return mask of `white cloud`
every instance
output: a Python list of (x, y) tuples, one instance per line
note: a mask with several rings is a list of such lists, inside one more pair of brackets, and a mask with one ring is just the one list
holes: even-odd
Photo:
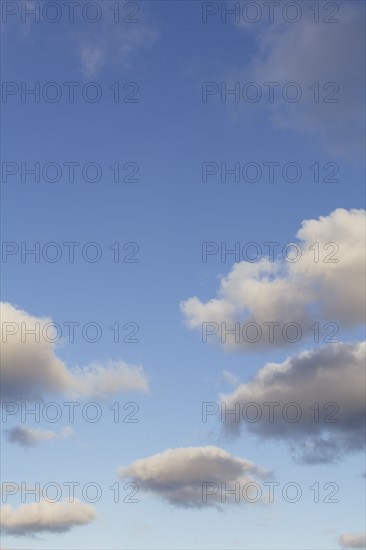
[[(83, 3), (76, 4), (70, 11), (66, 5), (61, 5), (62, 17), (56, 26), (61, 27), (58, 33), (51, 33), (51, 39), (47, 34), (43, 34), (43, 43), (51, 47), (62, 48), (64, 53), (73, 59), (81, 73), (87, 78), (98, 78), (105, 69), (121, 68), (130, 69), (140, 62), (140, 53), (149, 49), (157, 39), (159, 34), (155, 26), (150, 20), (150, 10), (147, 3), (143, 6), (133, 2), (119, 0), (114, 6), (114, 12), (112, 5), (105, 2), (95, 2), (96, 8), (84, 9)], [(40, 31), (40, 25), (36, 24), (33, 16), (25, 18), (24, 24), (17, 26), (16, 31), (22, 34), (24, 40), (30, 40), (36, 29), (38, 36)], [(27, 0), (23, 2), (29, 11), (36, 11), (41, 23), (52, 15), (43, 15), (42, 6), (37, 0)], [(70, 24), (71, 17), (73, 12), (74, 24)]]
[(90, 77), (98, 77), (104, 68), (110, 68), (114, 66), (121, 66), (125, 68), (131, 68), (138, 59), (138, 54), (143, 50), (149, 49), (156, 40), (158, 35), (157, 31), (151, 27), (141, 22), (133, 24), (125, 24), (122, 31), (120, 26), (105, 20), (98, 27), (85, 29), (81, 32), (78, 41), (78, 55), (81, 69), (85, 76)]
[(240, 379), (232, 373), (228, 371), (224, 370), (222, 373), (223, 376), (222, 377), (225, 382), (230, 385), (234, 387), (238, 386), (240, 383)]
[[(363, 158), (364, 145), (364, 82), (362, 78), (364, 63), (364, 6), (362, 2), (340, 2), (339, 23), (313, 23), (313, 14), (303, 2), (303, 17), (295, 24), (283, 23), (278, 16), (274, 24), (265, 26), (258, 34), (258, 49), (250, 64), (236, 75), (236, 79), (245, 82), (278, 82), (282, 83), (295, 82), (301, 85), (302, 99), (297, 103), (287, 103), (283, 101), (278, 86), (279, 100), (270, 105), (272, 120), (275, 126), (307, 133), (318, 141), (329, 152), (335, 157), (342, 155), (348, 158), (357, 159)], [(338, 103), (314, 103), (312, 93), (309, 88), (315, 81), (320, 83), (321, 100), (333, 90), (322, 90), (323, 83), (334, 82), (339, 86)]]
[(44, 430), (31, 428), (24, 426), (17, 426), (7, 431), (7, 440), (11, 443), (15, 443), (25, 447), (30, 447), (35, 445), (40, 442), (53, 440), (64, 439), (69, 437), (75, 433), (70, 427), (66, 427), (62, 429), (62, 431), (58, 433), (54, 431), (50, 430)]
[[(289, 262), (282, 259), (263, 258), (256, 263), (245, 261), (235, 264), (227, 276), (222, 278), (217, 297), (205, 303), (195, 296), (181, 302), (180, 306), (190, 328), (202, 330), (202, 323), (215, 323), (220, 327), (223, 322), (227, 329), (233, 329), (237, 321), (241, 328), (248, 323), (257, 323), (263, 332), (263, 337), (258, 341), (257, 346), (287, 345), (282, 330), (286, 323), (296, 323), (300, 325), (303, 338), (314, 335), (308, 328), (316, 321), (342, 323), (342, 326), (357, 326), (365, 321), (365, 211), (338, 209), (327, 216), (322, 216), (318, 219), (305, 220), (297, 234), (299, 250), (300, 250), (298, 262)], [(240, 342), (235, 342), (234, 337), (229, 335), (222, 344), (230, 349), (234, 347), (253, 348), (253, 335), (246, 336), (240, 333)], [(279, 328), (274, 328), (273, 344), (269, 337), (269, 328), (262, 323), (280, 322)], [(216, 337), (222, 340), (223, 331), (218, 330)], [(335, 243), (326, 249), (327, 243)], [(319, 261), (316, 256), (319, 245)], [(290, 333), (289, 338), (295, 337)], [(333, 264), (330, 260), (337, 260)]]
[[(238, 410), (237, 416), (230, 414), (223, 417), (223, 429), (229, 435), (238, 436), (244, 427), (261, 438), (268, 439), (282, 440), (289, 443), (298, 458), (309, 463), (336, 461), (347, 453), (361, 450), (364, 446), (365, 414), (365, 342), (349, 344), (333, 344), (310, 351), (306, 351), (287, 359), (282, 363), (267, 363), (250, 382), (240, 384), (232, 393), (220, 395), (221, 407), (225, 404), (224, 410)], [(278, 403), (273, 408), (273, 416), (270, 420), (270, 406), (264, 403)], [(319, 403), (319, 414), (314, 407), (314, 403)], [(248, 403), (256, 403), (251, 409)], [(290, 403), (297, 405), (285, 408)], [(296, 422), (288, 421), (297, 418)]]
[(80, 46), (80, 58), (84, 73), (89, 76), (94, 76), (99, 73), (105, 61), (105, 52), (103, 48), (94, 45), (84, 44)]
[(200, 507), (206, 505), (219, 505), (222, 496), (219, 491), (204, 503), (202, 486), (205, 482), (210, 483), (226, 483), (229, 488), (237, 482), (243, 484), (254, 481), (251, 476), (262, 478), (267, 476), (269, 472), (244, 459), (232, 455), (223, 449), (212, 446), (204, 447), (185, 447), (166, 450), (158, 454), (142, 459), (137, 460), (128, 466), (119, 469), (119, 475), (126, 478), (130, 478), (139, 485), (141, 489), (156, 494), (173, 505), (189, 507)]
[(339, 538), (339, 545), (343, 548), (366, 548), (366, 533), (349, 533), (347, 534), (341, 535)]
[[(56, 354), (56, 345), (53, 341), (52, 326), (45, 330), (48, 323), (52, 323), (51, 319), (35, 317), (8, 303), (1, 303), (0, 307), (2, 322), (2, 331), (1, 394), (3, 399), (29, 400), (40, 399), (45, 392), (59, 393), (74, 397), (104, 397), (116, 393), (132, 391), (147, 391), (148, 383), (142, 367), (128, 364), (122, 361), (110, 361), (105, 365), (94, 363), (88, 366), (68, 369), (66, 365)], [(39, 341), (32, 335), (24, 333), (28, 330), (35, 329), (37, 322), (39, 327)]]
[(148, 390), (148, 383), (142, 367), (138, 366), (130, 365), (122, 361), (110, 361), (103, 365), (94, 363), (85, 367), (72, 369), (72, 383), (68, 389), (68, 393), (75, 397), (87, 398), (93, 396), (106, 397), (113, 394), (134, 391), (144, 392)]
[(96, 513), (94, 508), (75, 499), (74, 503), (66, 501), (53, 503), (45, 501), (38, 503), (24, 504), (15, 509), (9, 505), (5, 505), (1, 507), (1, 526), (4, 532), (12, 535), (25, 536), (43, 532), (63, 533), (68, 531), (75, 526), (86, 525), (92, 522), (96, 517)]
[[(81, 72), (87, 77), (98, 77), (104, 69), (110, 69), (114, 67), (121, 67), (125, 69), (129, 69), (136, 66), (139, 61), (139, 55), (142, 51), (147, 50), (154, 44), (158, 37), (158, 32), (151, 22), (149, 22), (148, 5), (144, 5), (143, 12), (140, 5), (139, 11), (133, 14), (132, 5), (126, 10), (123, 6), (127, 3), (119, 2), (120, 22), (115, 24), (112, 10), (106, 5), (100, 4), (103, 14), (101, 20), (94, 24), (87, 24), (80, 28), (77, 33), (68, 36), (68, 43), (74, 44), (79, 60)], [(127, 21), (122, 22), (123, 18)]]

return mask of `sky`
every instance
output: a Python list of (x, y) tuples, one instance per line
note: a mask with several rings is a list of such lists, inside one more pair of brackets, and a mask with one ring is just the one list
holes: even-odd
[(362, 1), (317, 2), (123, 1), (1, 1), (2, 226), (1, 367), (1, 550), (197, 549), (312, 549), (365, 548), (365, 294), (364, 79), (365, 5)]

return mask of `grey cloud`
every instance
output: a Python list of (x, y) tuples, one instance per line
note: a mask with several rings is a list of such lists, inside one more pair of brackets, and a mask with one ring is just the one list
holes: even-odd
[(232, 486), (235, 482), (246, 483), (253, 481), (253, 476), (259, 478), (265, 478), (269, 472), (251, 462), (232, 455), (223, 449), (212, 446), (192, 447), (168, 449), (158, 454), (142, 459), (137, 460), (126, 467), (119, 468), (119, 476), (129, 478), (138, 484), (141, 489), (159, 496), (173, 505), (187, 507), (218, 506), (220, 502), (220, 495), (216, 494), (213, 498), (204, 503), (202, 496), (202, 484), (206, 482), (225, 483)]
[(1, 526), (4, 532), (11, 535), (24, 536), (34, 535), (41, 532), (62, 533), (66, 532), (77, 526), (86, 525), (92, 522), (96, 517), (95, 509), (91, 505), (87, 505), (77, 500), (71, 503), (67, 501), (54, 503), (43, 501), (38, 503), (24, 504), (15, 509), (9, 505), (5, 505), (1, 507)]
[(64, 439), (71, 436), (74, 432), (70, 427), (65, 427), (62, 431), (58, 433), (51, 430), (44, 430), (31, 428), (24, 426), (17, 426), (7, 431), (6, 435), (7, 439), (11, 443), (18, 444), (24, 447), (31, 447), (43, 441), (47, 441), (60, 439)]
[[(241, 384), (230, 394), (220, 396), (221, 406), (226, 411), (237, 410), (238, 415), (228, 414), (224, 417), (223, 430), (229, 436), (238, 437), (244, 428), (261, 438), (268, 439), (283, 440), (289, 444), (296, 459), (310, 463), (335, 462), (349, 453), (360, 451), (364, 447), (365, 421), (365, 342), (332, 344), (312, 350), (303, 352), (280, 363), (267, 363), (251, 381)], [(270, 418), (270, 406), (265, 403), (277, 403), (273, 407), (273, 418)], [(255, 404), (251, 409), (249, 403)], [(313, 405), (319, 403), (319, 408)]]
[[(128, 364), (121, 360), (115, 361), (109, 361), (105, 364), (93, 363), (87, 366), (70, 368), (57, 356), (57, 346), (53, 342), (49, 330), (47, 340), (43, 335), (43, 328), (50, 323), (52, 319), (36, 317), (8, 303), (0, 303), (2, 326), (1, 396), (3, 400), (29, 401), (42, 399), (44, 393), (49, 392), (77, 398), (97, 397), (102, 398), (118, 393), (133, 391), (144, 392), (148, 391), (148, 382), (142, 367)], [(22, 334), (22, 325), (28, 330), (35, 327), (38, 323), (40, 337), (38, 342), (31, 336)]]
[[(364, 47), (364, 13), (365, 5), (361, 2), (340, 2), (339, 23), (314, 23), (312, 19), (313, 15), (303, 4), (303, 17), (295, 24), (284, 24), (278, 17), (273, 25), (268, 25), (258, 33), (258, 49), (250, 64), (240, 72), (240, 80), (263, 82), (295, 82), (301, 85), (302, 97), (298, 103), (275, 102), (269, 107), (273, 123), (278, 128), (293, 130), (307, 134), (320, 143), (324, 150), (330, 152), (335, 159), (340, 155), (349, 159), (362, 161), (365, 144), (364, 139), (364, 100), (365, 90), (362, 75), (365, 62)], [(318, 81), (320, 88), (320, 100), (315, 103), (309, 87)], [(331, 96), (332, 86), (325, 90), (321, 88), (327, 83), (334, 83), (340, 90), (335, 96)], [(329, 99), (338, 99), (337, 103), (324, 103), (323, 99), (329, 95)]]

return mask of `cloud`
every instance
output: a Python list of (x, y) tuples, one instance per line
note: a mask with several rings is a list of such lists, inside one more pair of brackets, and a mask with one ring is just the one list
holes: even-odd
[[(237, 416), (229, 414), (222, 416), (224, 432), (228, 435), (239, 436), (244, 426), (249, 431), (264, 439), (283, 440), (289, 444), (297, 458), (306, 463), (321, 463), (337, 461), (348, 453), (359, 451), (364, 447), (365, 419), (365, 342), (348, 344), (344, 343), (330, 345), (310, 351), (306, 351), (287, 359), (282, 363), (267, 363), (254, 377), (250, 382), (240, 384), (232, 393), (219, 396), (224, 411), (237, 410)], [(270, 406), (264, 403), (278, 403), (273, 407), (272, 419), (270, 413)], [(313, 405), (319, 403), (319, 410)], [(296, 404), (286, 408), (289, 403)]]
[(1, 526), (4, 532), (11, 535), (25, 536), (43, 532), (64, 533), (76, 526), (86, 525), (92, 522), (96, 517), (95, 509), (91, 505), (87, 505), (77, 500), (71, 503), (67, 501), (54, 503), (43, 501), (39, 503), (24, 504), (15, 509), (9, 505), (5, 505), (1, 507)]
[[(104, 2), (97, 2), (89, 9), (81, 3), (74, 6), (70, 11), (66, 5), (61, 5), (62, 17), (56, 24), (61, 27), (58, 33), (43, 33), (42, 41), (50, 47), (62, 48), (63, 52), (72, 59), (81, 73), (87, 78), (97, 78), (106, 70), (110, 70), (116, 67), (126, 69), (135, 68), (140, 59), (140, 52), (148, 50), (157, 40), (159, 33), (155, 26), (151, 23), (148, 4), (141, 6), (134, 2), (120, 1), (112, 5)], [(24, 23), (15, 27), (15, 32), (21, 33), (23, 40), (30, 40), (33, 33), (39, 35), (39, 25), (35, 25), (35, 17), (26, 17)], [(22, 4), (26, 4), (27, 9), (37, 13), (40, 21), (51, 19), (51, 14), (43, 13), (38, 0), (27, 0)], [(70, 20), (75, 22), (70, 26)]]
[(117, 362), (109, 361), (106, 365), (94, 364), (81, 368), (73, 368), (72, 373), (73, 379), (70, 391), (75, 397), (81, 397), (100, 396), (104, 397), (116, 393), (132, 391), (146, 392), (148, 388), (148, 384), (142, 368), (143, 367), (131, 366), (123, 362)]
[(96, 77), (106, 68), (110, 68), (114, 66), (120, 66), (130, 69), (136, 62), (140, 51), (151, 47), (158, 37), (157, 31), (145, 23), (140, 22), (133, 24), (125, 24), (123, 29), (117, 24), (110, 22), (111, 16), (109, 16), (109, 22), (106, 17), (99, 26), (89, 27), (83, 30), (79, 35), (77, 49), (81, 70), (86, 77)]
[(230, 385), (235, 387), (239, 385), (240, 383), (240, 379), (232, 373), (228, 371), (224, 370), (222, 373), (222, 377), (225, 382)]
[(341, 535), (339, 538), (339, 545), (343, 548), (366, 548), (366, 533), (349, 533), (347, 534)]
[[(253, 348), (253, 340), (260, 336), (256, 346), (286, 346), (289, 339), (314, 335), (309, 329), (315, 320), (338, 323), (350, 327), (363, 324), (365, 316), (365, 210), (347, 210), (339, 208), (327, 216), (303, 221), (301, 229), (297, 233), (297, 247), (298, 261), (290, 262), (282, 258), (263, 258), (256, 262), (243, 261), (234, 265), (228, 275), (221, 280), (218, 296), (205, 303), (195, 296), (181, 302), (180, 307), (190, 328), (202, 330), (202, 323), (215, 323), (219, 328), (223, 322), (228, 330), (233, 329), (236, 322), (240, 323), (241, 332), (235, 343), (234, 334), (223, 339), (223, 331), (218, 330), (215, 339), (221, 338), (224, 348)], [(286, 323), (296, 323), (301, 326), (299, 330), (284, 336), (283, 330)], [(247, 323), (257, 323), (262, 333), (242, 332)], [(273, 328), (273, 335), (270, 339), (270, 328), (262, 323), (278, 322), (280, 326)]]
[(7, 431), (6, 437), (9, 442), (12, 443), (18, 444), (25, 447), (30, 447), (35, 445), (43, 441), (48, 441), (53, 440), (64, 439), (69, 437), (75, 433), (70, 427), (66, 427), (62, 429), (62, 431), (58, 433), (50, 430), (35, 429), (21, 426), (17, 426)]
[[(122, 361), (110, 361), (105, 364), (93, 363), (84, 367), (67, 368), (66, 364), (56, 356), (55, 331), (51, 319), (35, 317), (8, 303), (0, 303), (2, 324), (1, 395), (2, 399), (19, 400), (36, 400), (42, 398), (43, 393), (48, 392), (63, 394), (75, 398), (80, 397), (85, 398), (89, 397), (102, 398), (116, 393), (134, 391), (147, 391), (148, 383), (142, 367), (128, 364)], [(29, 330), (35, 330), (37, 326), (38, 342), (34, 336), (25, 332)]]
[[(302, 98), (297, 104), (282, 101), (280, 85), (277, 89), (277, 95), (279, 99), (269, 106), (272, 122), (276, 127), (298, 131), (307, 134), (321, 144), (324, 150), (329, 152), (335, 157), (341, 155), (349, 159), (363, 159), (364, 146), (364, 99), (365, 89), (362, 77), (364, 64), (364, 6), (362, 2), (341, 2), (338, 17), (340, 23), (313, 23), (314, 14), (302, 3), (303, 14), (300, 20), (293, 24), (285, 23), (277, 16), (274, 24), (263, 27), (257, 35), (257, 44), (258, 48), (249, 65), (235, 75), (235, 79), (245, 82), (277, 82), (281, 83), (296, 82), (301, 86)], [(334, 97), (339, 103), (323, 103), (324, 98), (332, 92), (332, 86), (323, 91), (322, 86), (330, 81), (339, 86), (339, 93)], [(314, 102), (314, 93), (308, 89), (315, 82), (320, 83), (320, 101)], [(247, 33), (248, 24), (244, 28)]]
[(93, 45), (82, 44), (80, 47), (80, 58), (84, 73), (89, 76), (94, 76), (99, 73), (105, 61), (105, 51), (100, 47)]
[(269, 472), (246, 460), (233, 456), (225, 450), (212, 446), (205, 447), (186, 447), (170, 449), (146, 458), (137, 460), (128, 466), (119, 469), (119, 476), (132, 479), (142, 489), (157, 495), (173, 505), (187, 507), (217, 506), (220, 502), (221, 497), (219, 492), (207, 499), (206, 504), (203, 500), (203, 483), (226, 483), (229, 489), (237, 482), (243, 484), (254, 481), (251, 475), (261, 478), (267, 477)]
[[(78, 31), (67, 35), (68, 45), (72, 44), (77, 56), (81, 72), (88, 78), (98, 77), (105, 70), (117, 67), (127, 69), (134, 68), (139, 61), (140, 52), (148, 50), (156, 41), (159, 34), (156, 28), (149, 21), (148, 6), (144, 6), (143, 14), (140, 7), (127, 2), (120, 2), (113, 13), (109, 6), (101, 4), (102, 16), (98, 22), (79, 26)], [(115, 17), (119, 17), (119, 22), (114, 22)]]

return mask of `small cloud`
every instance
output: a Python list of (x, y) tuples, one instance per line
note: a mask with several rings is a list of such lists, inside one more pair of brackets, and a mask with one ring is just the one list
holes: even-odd
[(240, 384), (240, 380), (237, 376), (230, 372), (226, 370), (225, 369), (222, 373), (224, 381), (228, 384), (234, 387), (238, 386)]
[(86, 367), (72, 369), (72, 382), (67, 390), (75, 397), (104, 397), (116, 393), (133, 391), (148, 392), (148, 381), (144, 374), (142, 367), (129, 365), (122, 361), (110, 361), (103, 365), (97, 363), (93, 363)]
[(338, 541), (341, 548), (350, 548), (348, 549), (356, 548), (360, 549), (366, 548), (366, 533), (347, 533), (349, 534), (344, 534), (339, 537)]
[(211, 495), (205, 500), (203, 496), (204, 487), (214, 484), (218, 488), (225, 483), (230, 488), (238, 482), (242, 485), (253, 482), (253, 477), (262, 478), (268, 476), (269, 472), (249, 461), (232, 455), (223, 449), (213, 446), (204, 447), (185, 447), (170, 449), (146, 458), (137, 460), (126, 467), (119, 468), (118, 472), (121, 477), (132, 479), (142, 489), (157, 495), (175, 506), (189, 507), (218, 506), (221, 502), (221, 495), (219, 491)]
[(66, 501), (54, 503), (46, 501), (42, 501), (38, 503), (24, 504), (15, 509), (9, 505), (5, 505), (1, 507), (1, 526), (5, 534), (21, 536), (27, 536), (42, 532), (61, 533), (69, 531), (75, 526), (86, 525), (92, 522), (96, 517), (96, 511), (91, 505), (87, 505), (77, 500), (73, 502)]
[(8, 430), (6, 435), (8, 442), (18, 444), (24, 447), (31, 447), (43, 441), (57, 440), (64, 439), (69, 437), (75, 433), (70, 427), (66, 427), (59, 433), (49, 430), (34, 429), (22, 426), (18, 426)]
[[(144, 22), (141, 13), (137, 12), (134, 17), (137, 21), (124, 24), (122, 30), (120, 25), (113, 22), (112, 13), (102, 4), (104, 14), (102, 20), (98, 23), (84, 27), (77, 35), (77, 42), (74, 46), (78, 57), (82, 73), (88, 77), (98, 77), (106, 69), (110, 69), (114, 67), (122, 67), (126, 70), (136, 66), (142, 51), (146, 51), (155, 43), (159, 34), (152, 24), (147, 21), (147, 14), (148, 6), (144, 5)], [(69, 37), (69, 43), (76, 40), (74, 35)]]
[(83, 71), (87, 77), (91, 77), (96, 75), (101, 69), (105, 61), (105, 53), (104, 48), (93, 45), (87, 44), (83, 44), (80, 49), (80, 57), (82, 65)]

